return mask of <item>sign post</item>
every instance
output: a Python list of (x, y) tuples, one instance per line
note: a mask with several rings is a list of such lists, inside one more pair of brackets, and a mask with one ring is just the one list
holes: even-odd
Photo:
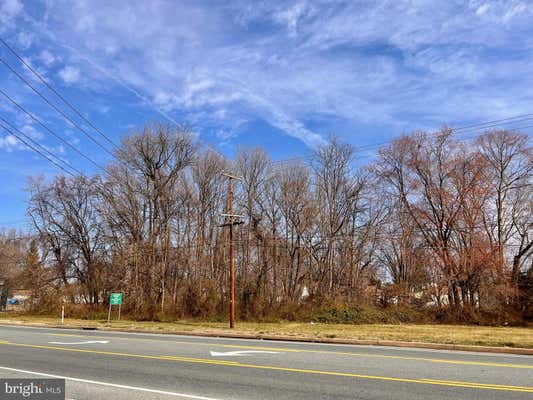
[(118, 320), (120, 320), (120, 314), (123, 295), (122, 293), (111, 293), (110, 296), (109, 306), (108, 317), (108, 323), (110, 323), (111, 315), (111, 309), (113, 305), (117, 305), (119, 306), (118, 315)]

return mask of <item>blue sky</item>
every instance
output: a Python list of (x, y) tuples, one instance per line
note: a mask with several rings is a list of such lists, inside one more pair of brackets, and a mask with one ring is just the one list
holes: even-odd
[[(379, 143), (414, 129), (434, 129), (445, 124), (457, 126), (499, 119), (533, 112), (533, 4), (527, 1), (330, 1), (231, 1), (146, 1), (54, 0), (38, 1), (0, 0), (0, 35), (101, 130), (118, 142), (121, 136), (149, 121), (174, 121), (191, 126), (201, 141), (232, 157), (238, 145), (264, 146), (275, 160), (305, 154), (332, 134), (357, 146)], [(0, 226), (24, 226), (26, 193), (24, 189), (28, 176), (42, 175), (51, 177), (59, 172), (2, 130), (0, 140)], [(105, 164), (110, 157), (67, 123), (0, 64), (0, 88), (42, 119), (48, 126), (97, 162)], [(92, 166), (1, 98), (0, 115), (84, 172), (95, 172)], [(0, 55), (47, 96), (54, 97), (1, 45)]]

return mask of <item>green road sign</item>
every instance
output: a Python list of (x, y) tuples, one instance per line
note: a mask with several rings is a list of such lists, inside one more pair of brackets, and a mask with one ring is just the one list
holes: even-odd
[(122, 293), (111, 293), (110, 298), (110, 305), (121, 305), (122, 303)]

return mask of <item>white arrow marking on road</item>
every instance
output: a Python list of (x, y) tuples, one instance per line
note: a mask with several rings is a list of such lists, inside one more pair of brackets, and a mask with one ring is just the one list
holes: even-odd
[(244, 350), (245, 351), (240, 351), (220, 352), (210, 351), (211, 356), (215, 357), (232, 356), (245, 356), (249, 354), (259, 353), (272, 354), (277, 354), (280, 352), (268, 351)]
[(103, 341), (89, 341), (71, 342), (47, 342), (50, 344), (71, 345), (86, 344), (106, 344), (110, 342), (106, 340), (101, 340)]

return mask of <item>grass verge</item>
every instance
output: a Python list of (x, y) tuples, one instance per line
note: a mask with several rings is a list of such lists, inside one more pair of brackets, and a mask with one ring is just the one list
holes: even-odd
[[(248, 337), (269, 337), (290, 338), (308, 340), (353, 340), (376, 341), (393, 341), (482, 346), (524, 348), (533, 349), (533, 327), (502, 327), (426, 324), (370, 324), (356, 325), (288, 322), (268, 323), (238, 322), (235, 330), (228, 329), (226, 323), (187, 321), (163, 322), (142, 322), (125, 320), (119, 321), (112, 321), (110, 325), (104, 320), (65, 319), (65, 326), (77, 328), (86, 327), (110, 330), (136, 331), (160, 333), (184, 333), (210, 335), (242, 335)], [(21, 324), (29, 324), (43, 326), (57, 326), (61, 324), (58, 318), (7, 313), (0, 313), (0, 323)]]

